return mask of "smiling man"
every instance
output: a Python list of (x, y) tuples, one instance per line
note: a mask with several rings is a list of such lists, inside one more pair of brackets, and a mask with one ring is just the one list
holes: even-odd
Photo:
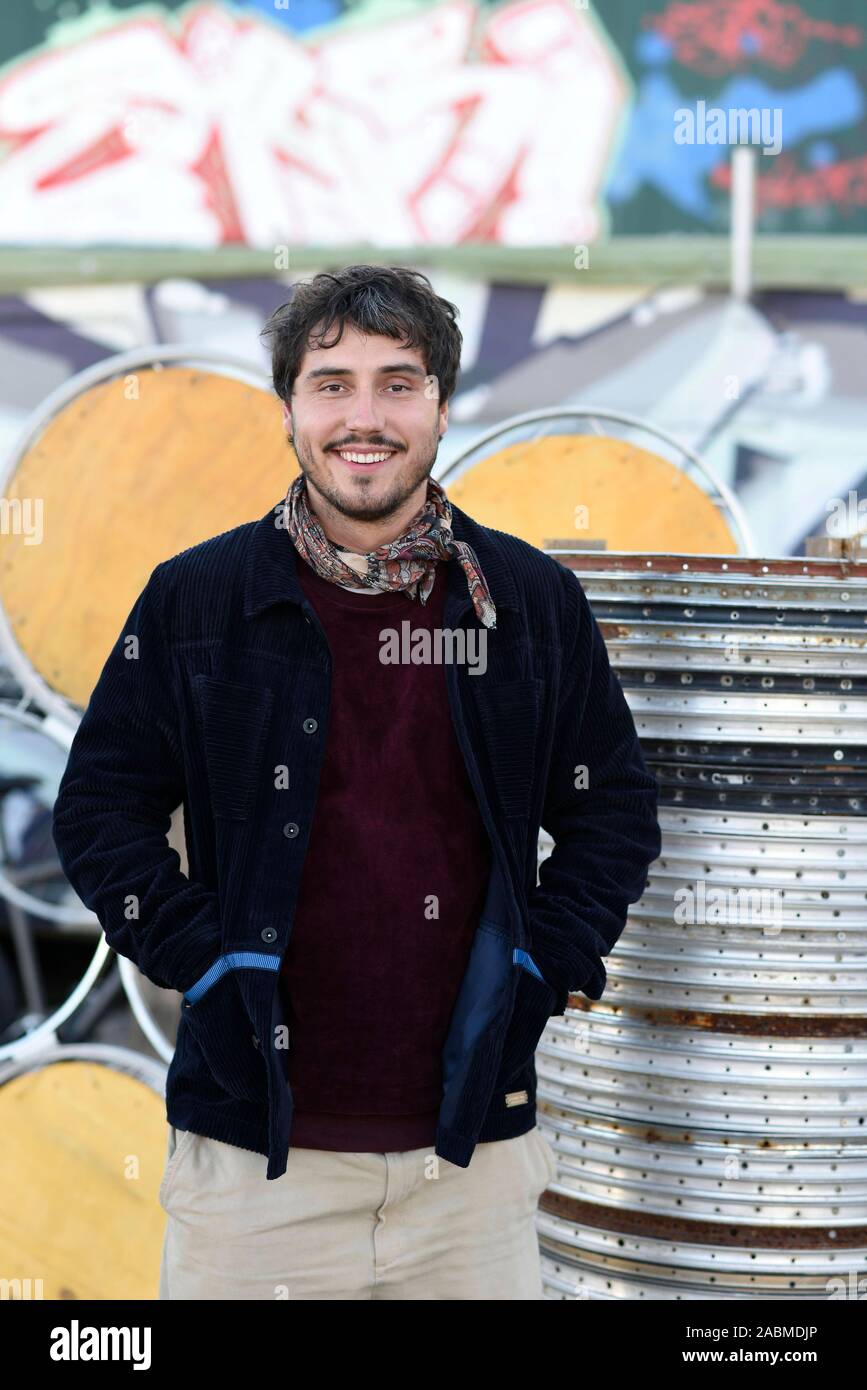
[[(431, 475), (459, 370), (461, 339), (453, 309), (418, 271), (359, 265), (300, 284), (265, 327), (284, 424), (302, 470), (269, 513), (162, 562), (152, 573), (106, 663), (71, 749), (54, 814), (54, 835), (67, 877), (99, 918), (109, 943), (156, 983), (183, 992), (178, 1041), (167, 1079), (168, 1156), (159, 1197), (168, 1216), (159, 1296), (174, 1299), (541, 1299), (542, 1287), (535, 1218), (539, 1196), (556, 1175), (553, 1149), (536, 1124), (535, 1049), (549, 1018), (565, 1013), (571, 992), (602, 997), (604, 964), (660, 850), (656, 782), (646, 769), (625, 699), (577, 576), (521, 539), (484, 527), (454, 506)], [(169, 814), (184, 800), (188, 876), (165, 840)], [(540, 824), (552, 834), (555, 850), (536, 872)], [(457, 634), (457, 660), (436, 661), (443, 634)], [(486, 661), (471, 672), (469, 653), (483, 640)], [(414, 640), (383, 647), (409, 621)]]
[(328, 535), (341, 547), (367, 552), (406, 529), (426, 501), (428, 483), (440, 440), (447, 430), (448, 399), (440, 400), (436, 378), (427, 374), (419, 347), (399, 344), (381, 334), (369, 335), (350, 324), (344, 330), (337, 361), (333, 361), (337, 345), (307, 349), (304, 370), (295, 383), (291, 400), (283, 402), (283, 418), (306, 482), (308, 497)]

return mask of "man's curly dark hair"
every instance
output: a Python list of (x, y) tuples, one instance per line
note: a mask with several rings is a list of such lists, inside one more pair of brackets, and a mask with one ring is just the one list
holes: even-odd
[[(271, 350), (273, 387), (281, 399), (288, 403), (307, 347), (331, 347), (340, 341), (347, 320), (363, 332), (396, 338), (406, 347), (417, 347), (424, 357), (426, 373), (437, 380), (440, 403), (449, 400), (456, 388), (463, 337), (456, 323), (457, 307), (435, 294), (429, 279), (422, 273), (402, 266), (351, 265), (333, 273), (324, 272), (294, 285), (291, 299), (271, 314), (260, 335)], [(332, 341), (326, 341), (331, 328), (337, 329)]]

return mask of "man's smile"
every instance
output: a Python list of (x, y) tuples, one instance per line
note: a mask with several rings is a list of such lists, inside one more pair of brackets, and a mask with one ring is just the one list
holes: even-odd
[(397, 451), (375, 446), (355, 446), (351, 448), (333, 450), (352, 471), (369, 471), (376, 466), (383, 464), (390, 460)]

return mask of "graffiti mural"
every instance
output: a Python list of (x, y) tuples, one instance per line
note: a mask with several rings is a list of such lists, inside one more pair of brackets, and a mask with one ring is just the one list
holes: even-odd
[[(747, 0), (656, 4), (546, 0), (339, 3), (335, 0), (249, 0), (245, 5), (46, 2), (4, 22), (0, 60), (0, 245), (171, 245), (206, 249), (230, 243), (268, 249), (301, 244), (448, 245), (479, 241), (520, 246), (587, 244), (611, 234), (726, 230), (729, 216), (731, 129), (765, 148), (757, 171), (758, 230), (862, 232), (867, 228), (867, 106), (863, 91), (867, 18), (860, 4)], [(757, 115), (772, 116), (779, 133), (771, 146), (758, 131)], [(705, 118), (709, 111), (729, 122), (723, 139)], [(699, 133), (681, 140), (685, 117)]]
[[(493, 12), (478, 31), (474, 6), (454, 0), (389, 23), (346, 29), (338, 25), (317, 43), (306, 43), (255, 14), (238, 14), (216, 5), (198, 5), (167, 17), (133, 16), (17, 63), (0, 81), (0, 135), (9, 145), (0, 167), (1, 238), (7, 242), (165, 243), (207, 247), (235, 241), (258, 247), (297, 243), (452, 244), (466, 239), (531, 242), (542, 227), (551, 242), (587, 241), (599, 232), (595, 202), (614, 128), (627, 99), (623, 78), (593, 22), (565, 0), (530, 0)], [(585, 136), (564, 154), (563, 131), (579, 131)]]
[(867, 156), (865, 149), (867, 107), (863, 87), (867, 25), (830, 21), (826, 12), (864, 13), (862, 6), (825, 4), (816, 18), (803, 5), (767, 0), (716, 0), (712, 3), (668, 3), (655, 14), (644, 13), (640, 32), (631, 39), (635, 90), (626, 137), (607, 186), (607, 198), (623, 215), (612, 220), (619, 231), (726, 229), (732, 172), (725, 143), (706, 139), (672, 145), (670, 133), (681, 112), (696, 116), (709, 106), (721, 113), (772, 113), (781, 135), (770, 160), (758, 160), (756, 200), (759, 231), (863, 231), (867, 225)]

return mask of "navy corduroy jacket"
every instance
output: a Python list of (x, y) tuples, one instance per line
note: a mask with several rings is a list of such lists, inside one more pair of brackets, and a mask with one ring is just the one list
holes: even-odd
[[(156, 984), (183, 993), (176, 1050), (167, 1076), (167, 1122), (268, 1156), (267, 1179), (286, 1172), (293, 1107), (278, 972), (288, 944), (328, 730), (331, 656), (325, 634), (297, 579), (295, 548), (284, 528), (282, 500), (262, 516), (194, 546), (155, 566), (110, 652), (74, 739), (54, 809), (53, 833), (65, 874), (83, 901), (97, 916), (109, 944)], [(473, 546), (497, 608), (497, 626), (488, 632), (485, 671), (446, 662), (450, 715), (494, 850), (487, 894), (442, 1051), (443, 1087), (435, 1153), (459, 1166), (468, 1167), (477, 1142), (515, 1137), (534, 1127), (536, 1114), (535, 1051), (549, 1016), (565, 1013), (571, 991), (599, 1000), (607, 978), (602, 958), (611, 951), (661, 849), (657, 810), (658, 783), (644, 763), (633, 720), (582, 587), (574, 573), (521, 539), (480, 525), (453, 504), (453, 535)], [(448, 563), (445, 630), (479, 627), (462, 569), (453, 558)], [(172, 812), (183, 803), (188, 874), (166, 837)], [(552, 835), (555, 849), (537, 866), (539, 825)]]

